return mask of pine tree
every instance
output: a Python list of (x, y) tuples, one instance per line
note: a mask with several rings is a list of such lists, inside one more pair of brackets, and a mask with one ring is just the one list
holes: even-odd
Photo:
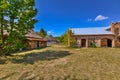
[(47, 32), (42, 28), (41, 27), (39, 34), (40, 36), (44, 38), (46, 35), (47, 37)]

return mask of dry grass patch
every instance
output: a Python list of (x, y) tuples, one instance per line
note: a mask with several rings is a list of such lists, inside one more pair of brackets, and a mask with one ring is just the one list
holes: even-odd
[(120, 49), (114, 48), (93, 48), (85, 49), (87, 48), (81, 49), (71, 49), (59, 46), (52, 46), (54, 47), (49, 47), (44, 49), (34, 50), (21, 53), (17, 53), (16, 55), (10, 56), (9, 56), (6, 58), (1, 57), (0, 60), (0, 80), (119, 80), (120, 78)]

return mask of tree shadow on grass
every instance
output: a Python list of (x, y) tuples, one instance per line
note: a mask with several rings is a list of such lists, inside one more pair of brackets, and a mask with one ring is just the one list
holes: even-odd
[[(71, 54), (69, 51), (52, 51), (48, 50), (43, 52), (33, 53), (27, 54), (23, 56), (19, 56), (18, 58), (16, 57), (12, 58), (11, 62), (12, 61), (14, 63), (18, 63), (19, 64), (20, 63), (33, 64), (36, 62), (41, 60), (42, 61), (48, 60), (46, 61), (48, 61), (60, 58), (62, 58)], [(20, 58), (19, 59), (19, 57), (20, 57)]]
[(0, 57), (0, 64), (5, 64), (6, 62), (6, 60), (5, 59), (1, 59)]

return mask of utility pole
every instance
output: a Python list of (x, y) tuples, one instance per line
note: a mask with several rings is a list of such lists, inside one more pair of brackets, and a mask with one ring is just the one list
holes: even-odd
[(67, 36), (68, 34), (68, 47), (70, 47), (70, 27), (68, 30)]

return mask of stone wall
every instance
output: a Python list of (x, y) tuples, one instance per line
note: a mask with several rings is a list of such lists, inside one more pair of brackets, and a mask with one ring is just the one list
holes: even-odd
[(115, 47), (115, 41), (114, 43), (115, 39), (115, 36), (113, 35), (74, 35), (74, 38), (76, 41), (77, 46), (82, 47), (82, 45), (80, 44), (82, 44), (81, 40), (84, 39), (86, 40), (86, 47), (90, 47), (91, 42), (90, 44), (91, 41), (95, 42), (97, 47), (107, 46), (107, 39), (111, 40), (112, 42), (111, 41), (112, 47)]
[(106, 47), (107, 45), (107, 39), (102, 39), (101, 42), (101, 47)]
[(111, 32), (115, 34), (115, 35), (119, 35), (120, 33), (120, 22), (115, 22), (117, 23), (111, 23), (111, 27), (109, 28), (111, 28)]

